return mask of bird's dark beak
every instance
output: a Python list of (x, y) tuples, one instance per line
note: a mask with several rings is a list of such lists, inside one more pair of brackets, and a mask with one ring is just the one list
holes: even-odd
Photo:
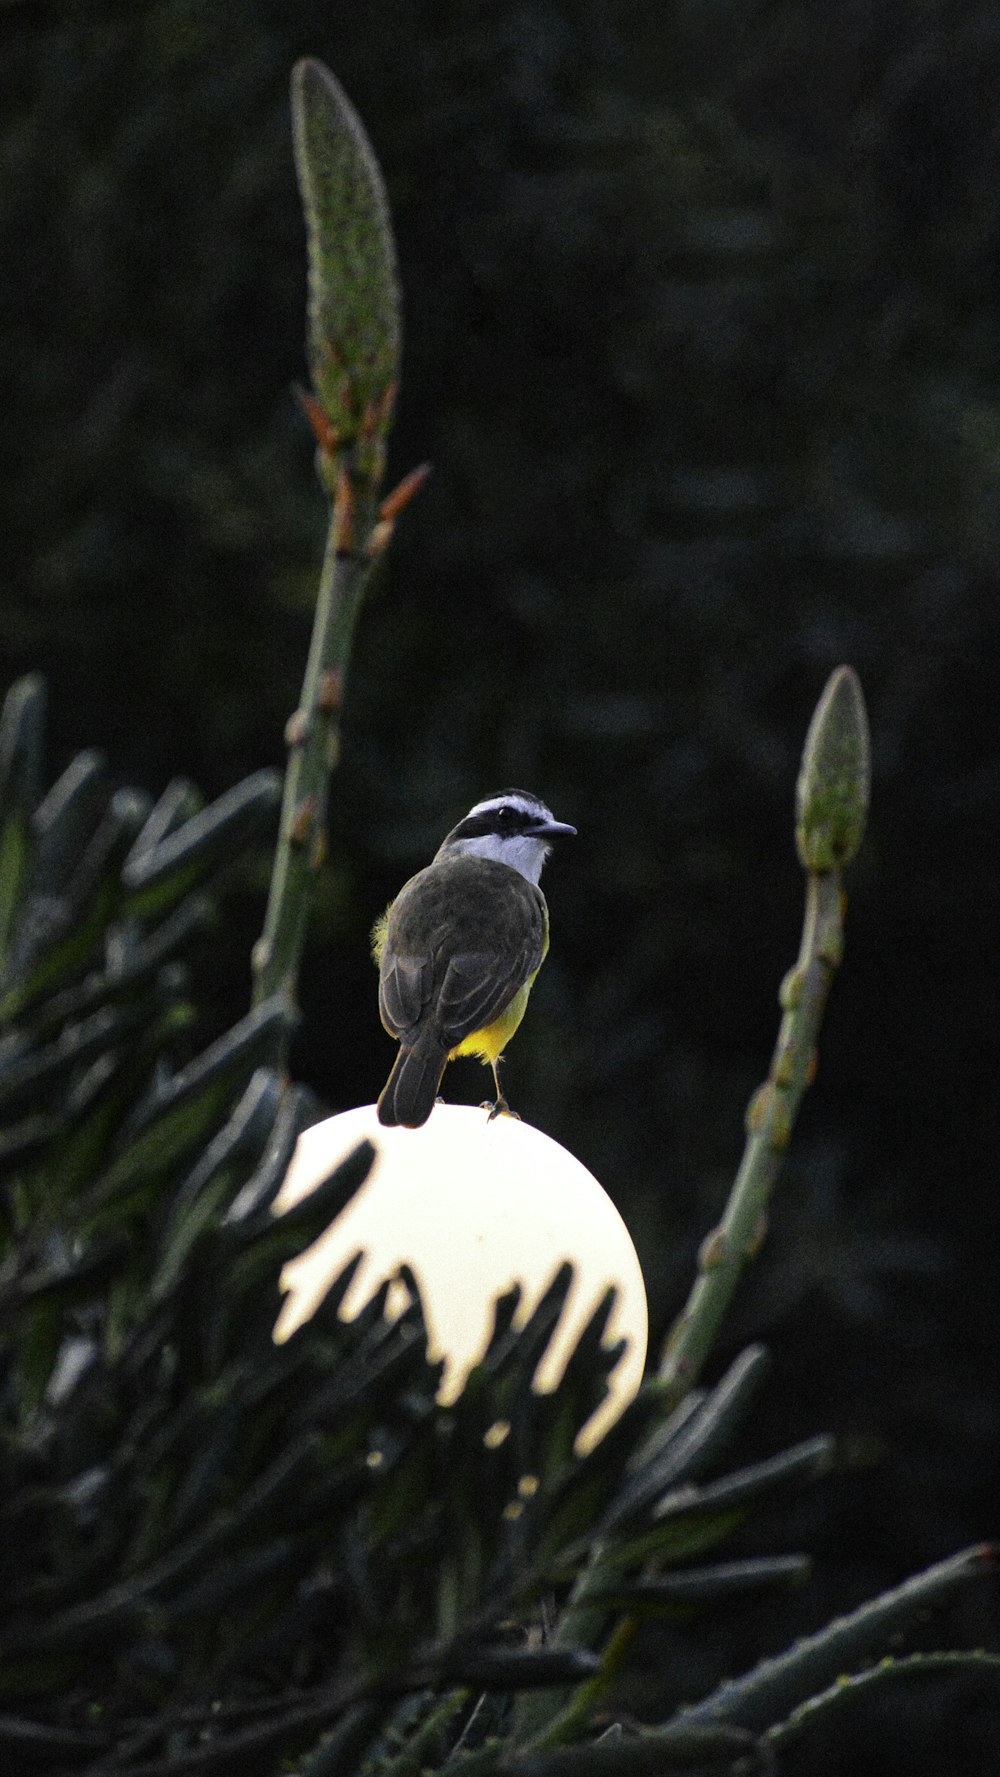
[(574, 826), (554, 820), (549, 820), (538, 824), (533, 830), (533, 837), (550, 838), (576, 836), (577, 830)]

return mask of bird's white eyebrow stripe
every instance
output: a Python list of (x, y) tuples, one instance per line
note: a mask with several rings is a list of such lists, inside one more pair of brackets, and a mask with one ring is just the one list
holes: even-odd
[(514, 808), (527, 815), (541, 815), (552, 819), (551, 812), (543, 803), (533, 798), (527, 798), (516, 795), (499, 794), (483, 800), (472, 807), (465, 818), (507, 806)]

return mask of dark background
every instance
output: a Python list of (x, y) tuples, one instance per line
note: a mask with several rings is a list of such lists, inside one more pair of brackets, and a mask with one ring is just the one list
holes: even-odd
[[(1000, 196), (1000, 18), (989, 4), (869, 4), (536, 0), (337, 7), (314, 0), (0, 3), (0, 678), (40, 666), (50, 678), (53, 774), (83, 744), (104, 748), (116, 777), (155, 790), (182, 772), (213, 794), (282, 753), (282, 723), (298, 697), (326, 516), (291, 386), (303, 376), (304, 240), (289, 143), (287, 73), (303, 52), (330, 63), (363, 115), (387, 179), (406, 300), (404, 371), (390, 473), (430, 458), (435, 475), (403, 521), (360, 623), (333, 799), (331, 861), (304, 976), (296, 1071), (336, 1107), (374, 1098), (392, 1057), (378, 1020), (366, 932), (389, 896), (475, 798), (511, 783), (534, 788), (581, 831), (546, 874), (554, 945), (507, 1069), (513, 1103), (592, 1166), (629, 1219), (646, 1268), (658, 1332), (683, 1301), (697, 1245), (721, 1207), (740, 1151), (743, 1105), (768, 1066), (780, 978), (797, 951), (801, 885), (792, 839), (792, 792), (805, 725), (829, 671), (846, 659), (861, 673), (873, 724), (875, 801), (863, 854), (853, 871), (847, 954), (763, 1258), (741, 1295), (719, 1359), (758, 1336), (774, 1349), (774, 1377), (743, 1450), (755, 1454), (825, 1427), (840, 1433), (845, 1467), (756, 1546), (810, 1548), (818, 1577), (800, 1600), (646, 1650), (650, 1669), (683, 1659), (690, 1691), (960, 1545), (999, 1532), (997, 839), (1000, 822)], [(996, 1693), (983, 1685), (918, 1693), (809, 1749), (810, 1770), (854, 1770), (870, 1746), (881, 1770), (995, 1769)], [(267, 878), (263, 857), (201, 961), (209, 1036), (244, 1011)], [(996, 1588), (987, 1583), (923, 1636), (1000, 1645)], [(468, 1063), (448, 1075), (449, 1094), (478, 1100), (484, 1081)]]

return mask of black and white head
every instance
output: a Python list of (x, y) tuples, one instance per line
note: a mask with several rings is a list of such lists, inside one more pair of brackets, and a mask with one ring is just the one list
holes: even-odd
[(575, 827), (556, 820), (547, 806), (530, 792), (514, 789), (492, 795), (477, 803), (446, 837), (436, 855), (436, 861), (458, 852), (470, 853), (507, 864), (537, 886), (546, 859), (556, 837), (575, 835)]

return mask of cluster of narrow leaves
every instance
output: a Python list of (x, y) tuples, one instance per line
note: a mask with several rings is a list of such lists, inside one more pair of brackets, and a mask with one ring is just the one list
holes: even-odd
[[(668, 1411), (654, 1382), (591, 1454), (575, 1455), (575, 1437), (601, 1398), (614, 1355), (601, 1344), (610, 1303), (597, 1309), (556, 1395), (536, 1396), (530, 1384), (572, 1281), (564, 1267), (525, 1326), (515, 1327), (516, 1294), (498, 1302), (492, 1344), (457, 1405), (439, 1407), (419, 1307), (390, 1323), (381, 1291), (351, 1324), (337, 1318), (351, 1265), (313, 1319), (282, 1347), (272, 1341), (281, 1266), (328, 1224), (367, 1175), (367, 1147), (280, 1219), (270, 1209), (311, 1102), (279, 1072), (287, 1012), (267, 1002), (193, 1061), (174, 1062), (187, 1010), (183, 949), (208, 915), (203, 882), (273, 811), (277, 786), (263, 775), (201, 810), (188, 786), (172, 786), (158, 802), (107, 787), (98, 759), (83, 754), (41, 795), (42, 686), (28, 679), (9, 695), (0, 728), (3, 798), (2, 1254), (0, 1262), (0, 1756), (4, 1771), (169, 1777), (184, 1772), (485, 1770), (558, 1773), (567, 1752), (620, 1772), (764, 1755), (768, 1739), (885, 1637), (902, 1615), (976, 1571), (978, 1553), (920, 1578), (917, 1597), (894, 1595), (693, 1708), (664, 1686), (664, 1726), (597, 1739), (612, 1664), (604, 1653), (610, 1627), (680, 1603), (730, 1597), (802, 1577), (801, 1557), (694, 1566), (763, 1496), (798, 1483), (828, 1460), (823, 1438), (727, 1475), (719, 1467), (762, 1373), (763, 1353), (751, 1349), (716, 1387)], [(539, 1627), (554, 1609), (561, 1628), (546, 1638)]]

